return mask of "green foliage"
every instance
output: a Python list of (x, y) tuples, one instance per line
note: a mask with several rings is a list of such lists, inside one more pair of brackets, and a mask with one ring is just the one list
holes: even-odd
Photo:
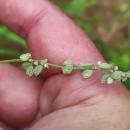
[(78, 11), (82, 11), (87, 8), (89, 8), (95, 6), (99, 3), (99, 0), (90, 0), (92, 1), (88, 0), (71, 0), (71, 2), (67, 5), (69, 6), (62, 6), (63, 11), (70, 14), (74, 14), (78, 12)]
[(7, 48), (0, 48), (0, 56), (1, 56), (5, 57), (3, 56), (9, 57), (7, 56), (14, 57), (18, 57), (21, 53), (17, 50), (15, 50)]
[[(20, 55), (23, 53), (19, 50), (15, 48), (21, 48), (21, 50), (25, 50), (26, 52), (26, 44), (24, 40), (22, 38), (11, 31), (5, 26), (4, 25), (0, 25), (0, 56), (3, 57), (3, 60), (5, 56), (7, 57), (11, 57), (16, 58)], [(14, 44), (15, 45), (10, 45), (10, 44)]]
[(20, 37), (11, 31), (5, 26), (1, 25), (3, 26), (0, 26), (0, 44), (4, 44), (6, 42), (4, 41), (8, 41), (17, 42), (15, 43), (22, 45), (20, 46), (26, 47), (26, 44), (24, 40)]

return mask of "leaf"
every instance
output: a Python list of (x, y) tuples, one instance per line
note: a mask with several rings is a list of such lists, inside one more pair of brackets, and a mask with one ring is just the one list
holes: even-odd
[(127, 77), (130, 77), (130, 70), (126, 72)]
[(84, 68), (82, 69), (89, 70), (90, 70), (94, 68), (94, 65), (92, 64), (81, 64), (80, 66)]
[(33, 74), (36, 76), (38, 76), (42, 71), (44, 67), (41, 65), (39, 65), (35, 67), (33, 71)]
[(72, 65), (72, 63), (73, 65), (72, 60), (68, 59), (64, 61), (63, 65)]
[[(16, 58), (20, 55), (21, 55), (21, 53), (14, 49), (13, 51), (13, 49), (9, 49), (0, 47), (0, 56), (7, 56), (8, 58), (8, 56)], [(0, 44), (1, 44), (1, 43), (0, 42)]]
[(87, 1), (85, 0), (71, 0), (69, 4), (68, 5), (64, 7), (65, 6), (62, 7), (65, 12), (70, 13), (76, 13), (80, 11), (81, 10), (91, 7), (95, 6), (99, 3), (98, 0), (90, 1), (85, 2)]
[(127, 72), (122, 72), (122, 77), (127, 77)]
[(118, 66), (115, 66), (114, 69), (116, 71), (119, 69)]
[(113, 79), (116, 81), (121, 81), (122, 79), (122, 77), (118, 79)]
[(32, 64), (29, 62), (24, 62), (22, 65), (23, 68), (26, 69)]
[(110, 64), (106, 63), (101, 63), (99, 64), (98, 64), (100, 68), (106, 70), (106, 69), (110, 69), (112, 66)]
[(72, 72), (74, 68), (74, 66), (72, 65), (67, 65), (63, 67), (62, 70), (64, 74), (68, 74), (72, 73)]
[(30, 60), (28, 59), (32, 56), (31, 55), (30, 53), (25, 53), (27, 54), (23, 54), (20, 56), (20, 60), (25, 61)]
[(26, 69), (26, 73), (29, 77), (33, 75), (33, 66), (32, 65), (30, 66)]
[(86, 78), (90, 78), (92, 76), (93, 72), (93, 70), (84, 70), (82, 74), (83, 77)]
[[(7, 27), (3, 25), (1, 26), (0, 27), (0, 38), (6, 39), (6, 40), (15, 42), (15, 43), (19, 44), (23, 47), (26, 48), (26, 43), (24, 39), (23, 39), (19, 36), (14, 33), (7, 28)], [(6, 35), (5, 36), (5, 34), (6, 34)]]
[(47, 63), (48, 61), (48, 59), (44, 59), (46, 60), (41, 60), (39, 61), (41, 65), (43, 65)]
[(11, 31), (9, 30), (7, 30), (8, 32), (5, 37), (7, 39), (10, 41), (12, 41), (16, 43), (22, 45), (20, 46), (26, 47), (26, 43), (24, 39), (20, 37)]
[(115, 81), (114, 80), (112, 77), (110, 77), (108, 78), (107, 79), (107, 84), (111, 84)]
[(110, 76), (110, 74), (105, 74), (107, 75), (102, 76), (101, 81), (103, 83), (107, 83), (107, 80)]
[(123, 77), (125, 78), (122, 78), (122, 82), (125, 82), (127, 79), (127, 77)]
[(121, 71), (114, 71), (111, 75), (112, 78), (116, 80), (120, 79), (122, 76), (123, 72)]

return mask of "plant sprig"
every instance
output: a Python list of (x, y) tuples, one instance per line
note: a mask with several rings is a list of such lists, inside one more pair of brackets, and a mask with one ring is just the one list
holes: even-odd
[(44, 69), (49, 69), (49, 67), (53, 67), (58, 68), (62, 70), (63, 74), (69, 74), (73, 73), (73, 72), (78, 70), (82, 71), (82, 74), (83, 78), (90, 78), (93, 74), (93, 72), (97, 70), (98, 71), (103, 71), (108, 73), (106, 74), (104, 74), (101, 78), (101, 82), (103, 83), (112, 84), (113, 82), (120, 81), (125, 82), (129, 77), (130, 79), (130, 70), (126, 72), (119, 70), (118, 66), (116, 66), (106, 63), (99, 61), (97, 62), (97, 66), (92, 65), (94, 64), (86, 63), (82, 64), (78, 65), (79, 66), (73, 64), (73, 62), (69, 59), (65, 60), (63, 64), (64, 65), (60, 65), (49, 63), (47, 59), (41, 60), (36, 60), (31, 58), (31, 54), (29, 53), (25, 53), (27, 54), (22, 54), (19, 58), (19, 59), (6, 60), (0, 61), (0, 63), (15, 62), (22, 62), (22, 67), (26, 70), (26, 74), (29, 76), (36, 75), (34, 76), (38, 76)]

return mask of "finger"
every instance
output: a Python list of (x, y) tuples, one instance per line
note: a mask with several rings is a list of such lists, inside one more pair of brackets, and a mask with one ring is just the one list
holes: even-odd
[[(96, 62), (100, 60), (104, 60), (102, 56), (101, 56), (99, 52), (89, 38), (83, 33), (79, 27), (78, 27), (65, 15), (55, 6), (49, 2), (44, 0), (27, 0), (29, 1), (24, 0), (20, 1), (14, 0), (5, 0), (0, 2), (0, 10), (1, 10), (0, 14), (0, 19), (5, 23), (11, 28), (26, 38), (28, 42), (28, 46), (34, 58), (41, 59), (47, 58), (51, 62), (57, 64), (62, 64), (65, 59), (69, 58), (73, 60), (75, 64), (77, 64), (87, 62), (91, 62), (95, 64)], [(92, 77), (89, 81), (89, 83), (87, 79), (85, 84), (83, 79), (81, 79), (79, 73), (77, 77), (77, 75), (73, 76), (80, 79), (79, 85), (71, 84), (72, 88), (73, 87), (72, 90), (69, 87), (64, 87), (63, 83), (68, 82), (67, 86), (70, 86), (71, 80), (70, 78), (69, 83), (67, 78), (65, 78), (64, 82), (63, 82), (62, 78), (58, 78), (59, 81), (62, 81), (57, 85), (55, 85), (55, 87), (59, 88), (63, 88), (59, 92), (62, 92), (61, 96), (66, 97), (66, 95), (62, 94), (66, 91), (68, 93), (73, 90), (75, 90), (76, 86), (80, 88), (82, 83), (86, 88), (89, 86), (93, 88), (101, 88), (108, 87), (108, 85), (98, 84), (100, 82), (99, 80), (99, 75), (95, 74), (94, 78)], [(46, 73), (46, 75), (50, 75), (54, 74), (59, 73), (59, 70), (53, 69), (51, 71)], [(48, 89), (49, 93), (51, 89), (51, 85), (53, 87), (57, 82), (55, 76), (54, 79), (55, 82), (53, 82), (49, 85)], [(49, 95), (54, 95), (59, 94), (58, 91), (54, 91)], [(114, 89), (113, 85), (108, 89), (114, 90)], [(47, 88), (45, 89), (44, 90), (45, 86), (44, 86), (42, 91), (46, 92)], [(46, 103), (48, 104), (49, 102), (48, 97)], [(86, 91), (89, 89), (86, 89), (84, 93), (90, 91)], [(83, 100), (85, 100), (86, 96), (84, 96)], [(76, 82), (76, 78), (73, 82), (74, 83)], [(116, 93), (118, 91), (117, 87), (116, 89)], [(27, 8), (26, 5), (30, 5)], [(98, 80), (99, 82), (94, 82)], [(2, 12), (4, 12), (4, 14), (1, 13)], [(120, 89), (122, 86), (122, 85), (118, 85), (121, 86)], [(121, 92), (122, 88), (120, 91)], [(41, 98), (44, 99), (46, 98)]]
[(39, 107), (39, 94), (42, 83), (41, 79), (35, 78), (37, 77), (32, 77), (30, 78), (26, 76), (24, 72), (10, 65), (4, 64), (0, 64), (0, 106), (0, 120), (1, 120), (5, 123), (10, 125), (11, 126), (16, 128), (20, 128), (25, 126), (31, 122), (32, 122), (35, 117), (36, 113), (37, 114)]
[(14, 129), (10, 127), (7, 125), (6, 125), (2, 122), (0, 122), (0, 130), (14, 130)]
[[(47, 58), (50, 62), (58, 64), (62, 64), (65, 59), (69, 58), (73, 60), (75, 64), (78, 64), (84, 62), (90, 62), (94, 63), (98, 61), (99, 60), (103, 60), (102, 56), (100, 54), (89, 38), (82, 32), (80, 28), (75, 25), (69, 18), (60, 11), (57, 7), (46, 0), (27, 0), (29, 1), (24, 0), (20, 1), (14, 0), (5, 0), (0, 2), (0, 19), (11, 28), (16, 32), (20, 34), (26, 38), (27, 39), (29, 48), (34, 58), (41, 59)], [(56, 70), (51, 70), (50, 74), (54, 74), (60, 71)]]
[(129, 107), (130, 109), (130, 95), (126, 98), (127, 97), (123, 97), (116, 95), (111, 95), (107, 96), (107, 94), (102, 101), (95, 104), (90, 105), (84, 104), (86, 103), (82, 104), (76, 105), (72, 107), (65, 108), (56, 112), (53, 112), (43, 118), (33, 126), (30, 130), (75, 130), (129, 130), (130, 128), (130, 119), (129, 121), (130, 115), (129, 117), (130, 112)]
[(111, 84), (113, 85), (102, 84), (100, 80), (100, 77), (103, 76), (99, 73), (98, 72), (93, 74), (92, 78), (88, 79), (83, 79), (81, 75), (79, 73), (81, 72), (77, 72), (77, 73), (71, 75), (67, 75), (59, 74), (60, 75), (53, 76), (46, 81), (43, 86), (41, 91), (40, 100), (40, 109), (43, 115), (46, 115), (53, 112), (64, 108), (81, 105), (90, 106), (94, 104), (97, 104), (101, 102), (107, 98), (105, 97), (112, 97), (113, 99), (116, 97), (125, 99), (129, 98), (130, 94), (128, 90), (119, 82)]

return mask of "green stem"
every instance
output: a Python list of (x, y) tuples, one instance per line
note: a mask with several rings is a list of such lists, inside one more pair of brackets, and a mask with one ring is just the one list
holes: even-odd
[(47, 63), (48, 65), (54, 67), (63, 69), (61, 68), (64, 67), (59, 65), (48, 63)]
[[(103, 71), (107, 72), (111, 72), (111, 70), (102, 70), (104, 69), (94, 67), (92, 70)], [(76, 70), (84, 70), (84, 68), (80, 66), (76, 66), (75, 69)]]
[(19, 59), (12, 59), (10, 60), (4, 60), (0, 61), (0, 63), (11, 63), (20, 62), (24, 62)]
[(92, 70), (95, 70), (107, 72), (111, 72), (111, 70), (106, 70), (99, 68), (95, 68)]
[[(63, 66), (58, 65), (50, 63), (47, 63), (48, 66), (50, 66), (62, 69)], [(33, 62), (38, 61), (38, 60), (31, 59), (32, 61)]]
[[(19, 59), (12, 59), (10, 60), (4, 60), (0, 61), (0, 63), (11, 63), (22, 62), (24, 62)], [(48, 65), (54, 67), (62, 69), (64, 67), (62, 66), (50, 63), (47, 63)], [(102, 71), (111, 72), (111, 70), (104, 70), (100, 68), (96, 68), (96, 67), (92, 70), (97, 70)], [(75, 69), (76, 70), (85, 70), (80, 66), (76, 66)], [(32, 58), (33, 63), (34, 61), (38, 61), (37, 60), (33, 60)]]

